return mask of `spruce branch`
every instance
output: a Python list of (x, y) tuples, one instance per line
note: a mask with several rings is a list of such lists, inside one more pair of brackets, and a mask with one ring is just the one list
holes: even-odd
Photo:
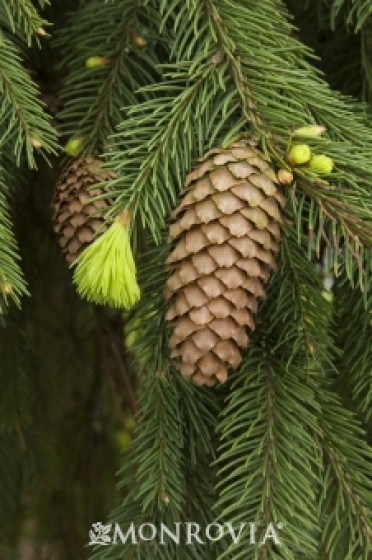
[[(286, 0), (292, 13), (296, 15), (301, 34), (305, 42), (313, 47), (322, 60), (322, 65), (328, 80), (332, 87), (356, 98), (370, 102), (372, 85), (371, 50), (370, 30), (371, 26), (371, 9), (367, 0), (366, 4), (367, 10), (359, 15), (363, 17), (358, 21), (357, 8), (361, 3), (342, 0), (337, 3), (332, 0), (319, 0), (299, 3), (294, 0)], [(320, 41), (320, 33), (326, 33), (327, 41)]]
[(174, 383), (161, 373), (150, 379), (145, 394), (152, 396), (142, 403), (143, 422), (148, 426), (142, 430), (137, 443), (137, 451), (141, 456), (136, 477), (138, 482), (137, 498), (142, 505), (142, 510), (150, 515), (156, 511), (171, 510), (175, 516), (182, 505), (184, 490), (184, 484), (181, 473), (182, 467), (181, 450), (183, 446), (183, 439), (181, 429), (181, 420), (179, 412), (179, 400)]
[(364, 433), (353, 414), (343, 408), (338, 397), (323, 387), (318, 396), (322, 409), (320, 424), (319, 442), (324, 452), (325, 464), (325, 485), (321, 505), (322, 524), (324, 528), (321, 547), (325, 552), (326, 560), (335, 560), (341, 557), (347, 560), (368, 560), (372, 543), (372, 487), (370, 475), (370, 467), (372, 459), (372, 451), (364, 441)]
[(234, 85), (240, 96), (243, 108), (243, 113), (246, 117), (247, 121), (257, 126), (261, 123), (261, 119), (257, 114), (255, 106), (249, 86), (247, 76), (244, 75), (244, 71), (242, 67), (240, 56), (236, 54), (236, 46), (229, 36), (228, 30), (225, 24), (212, 0), (204, 0), (204, 2), (211, 26), (211, 34), (215, 37), (219, 49), (222, 54), (228, 61), (229, 69), (232, 75)]
[[(294, 28), (288, 23), (288, 15), (281, 2), (276, 1), (254, 4), (249, 8), (240, 1), (215, 3), (209, 0), (204, 3), (211, 22), (211, 33), (228, 60), (229, 66), (235, 76), (235, 87), (241, 91), (241, 97), (250, 108), (254, 107), (254, 115), (245, 113), (259, 131), (264, 145), (280, 165), (289, 135), (288, 122), (295, 126), (305, 122), (315, 122), (326, 126), (333, 143), (327, 147), (337, 165), (339, 161), (343, 172), (330, 178), (333, 188), (325, 189), (313, 198), (322, 213), (321, 221), (336, 223), (338, 238), (346, 237), (346, 260), (352, 255), (358, 267), (361, 261), (360, 250), (362, 245), (370, 242), (371, 192), (369, 186), (370, 179), (369, 160), (371, 156), (367, 143), (360, 141), (363, 135), (371, 135), (359, 106), (331, 91), (308, 60), (314, 54), (292, 37)], [(344, 189), (348, 189), (347, 206), (345, 202)], [(313, 192), (318, 183), (312, 179)], [(336, 192), (344, 199), (338, 202)], [(242, 84), (247, 85), (249, 89), (242, 90)], [(275, 42), (273, 38), (273, 25), (275, 29)], [(236, 18), (241, 24), (236, 27)]]
[[(139, 16), (144, 15), (143, 3), (139, 0), (116, 1), (102, 5), (99, 0), (87, 4), (71, 17), (70, 24), (61, 32), (58, 43), (63, 48), (63, 65), (68, 67), (68, 74), (65, 80), (61, 98), (67, 102), (60, 114), (63, 132), (69, 135), (82, 137), (85, 151), (89, 153), (95, 153), (107, 148), (107, 139), (121, 121), (123, 116), (121, 110), (124, 106), (134, 104), (137, 100), (136, 91), (142, 86), (152, 81), (156, 75), (155, 67), (158, 61), (153, 50), (137, 48), (133, 42), (134, 34), (140, 25)], [(108, 63), (101, 68), (91, 68), (85, 64), (93, 55), (104, 56)], [(145, 23), (152, 25), (151, 17), (158, 17), (149, 7), (145, 12), (150, 20)], [(112, 30), (108, 35), (107, 28), (107, 21), (111, 21)], [(96, 18), (99, 11), (101, 18)]]
[(17, 242), (14, 235), (9, 206), (9, 190), (11, 190), (13, 180), (17, 178), (14, 168), (13, 162), (8, 158), (0, 154), (0, 316), (4, 313), (11, 300), (19, 307), (21, 303), (21, 297), (28, 294), (25, 280), (19, 263), (20, 259)]
[[(221, 518), (237, 522), (249, 519), (259, 520), (264, 524), (277, 521), (284, 522), (284, 542), (280, 548), (263, 546), (252, 552), (252, 558), (297, 558), (300, 553), (309, 558), (318, 559), (317, 503), (322, 469), (322, 457), (317, 448), (318, 418), (320, 411), (317, 394), (325, 367), (331, 367), (334, 350), (330, 333), (331, 311), (329, 303), (323, 298), (321, 281), (313, 265), (307, 258), (303, 240), (300, 246), (293, 228), (284, 228), (279, 268), (270, 281), (267, 301), (261, 306), (258, 313), (257, 332), (252, 339), (240, 371), (232, 382), (227, 403), (220, 420), (221, 444), (218, 462), (220, 469), (219, 496), (218, 505), (222, 511)], [(233, 554), (235, 558), (245, 558), (248, 535), (242, 541), (222, 554), (221, 559)]]
[[(109, 155), (110, 163), (119, 176), (107, 184), (107, 190), (113, 190), (117, 196), (110, 213), (115, 214), (121, 209), (130, 208), (132, 215), (138, 217), (142, 226), (147, 227), (156, 241), (160, 241), (165, 222), (175, 204), (186, 173), (195, 158), (204, 150), (206, 143), (212, 146), (217, 136), (223, 134), (226, 116), (235, 111), (237, 107), (233, 96), (221, 95), (221, 85), (225, 78), (226, 69), (224, 65), (216, 66), (212, 59), (214, 52), (202, 53), (198, 53), (194, 62), (186, 62), (164, 66), (165, 80), (161, 83), (140, 89), (140, 93), (156, 93), (157, 97), (128, 108), (127, 119), (118, 126), (118, 131), (113, 136), (113, 149)], [(195, 143), (195, 130), (198, 130), (198, 139)]]
[(332, 26), (334, 29), (336, 25), (336, 21), (339, 17), (343, 17), (347, 25), (353, 28), (357, 33), (361, 29), (366, 21), (372, 13), (372, 6), (370, 0), (354, 0), (350, 3), (349, 0), (328, 0), (328, 6)]
[[(372, 412), (372, 349), (371, 345), (372, 331), (371, 319), (372, 301), (371, 288), (364, 295), (357, 290), (352, 290), (342, 277), (336, 282), (335, 295), (337, 314), (337, 345), (343, 351), (337, 363), (341, 378), (336, 385), (344, 385), (347, 389), (347, 394), (351, 396), (353, 406), (365, 422), (369, 422)], [(372, 265), (371, 252), (366, 257)]]
[[(293, 345), (294, 350), (300, 348), (303, 344), (314, 360), (316, 367), (322, 369), (326, 363), (330, 364), (332, 360), (332, 340), (329, 333), (330, 328), (331, 308), (322, 295), (322, 288), (320, 277), (315, 273), (313, 263), (309, 262), (302, 249), (296, 246), (295, 232), (289, 228), (284, 231), (281, 263), (284, 275), (288, 275), (287, 282), (292, 285), (292, 296), (295, 303), (296, 315), (299, 327), (299, 338), (297, 344)], [(320, 316), (319, 312), (320, 308), (322, 312)]]
[[(113, 511), (109, 523), (119, 523), (124, 533), (133, 522), (137, 528), (143, 523), (151, 523), (159, 528), (162, 522), (171, 529), (176, 522), (190, 521), (188, 515), (192, 512), (210, 519), (210, 495), (200, 493), (200, 477), (210, 476), (208, 462), (204, 466), (205, 470), (201, 469), (203, 458), (211, 458), (210, 453), (209, 431), (214, 420), (215, 404), (212, 398), (205, 392), (198, 392), (196, 388), (191, 386), (172, 372), (168, 374), (152, 375), (147, 379), (141, 399), (136, 437), (119, 474), (119, 487), (126, 489), (127, 493), (122, 504)], [(97, 548), (92, 560), (118, 560), (123, 557), (145, 559), (150, 557), (157, 560), (178, 558), (186, 560), (197, 560), (207, 550), (205, 546), (196, 545), (190, 554), (190, 548), (182, 542), (179, 546), (170, 540), (164, 544), (141, 541), (136, 545), (129, 540), (121, 547)], [(207, 447), (202, 445), (202, 439), (206, 436)], [(211, 493), (211, 488), (206, 485), (206, 490)]]
[(17, 306), (20, 306), (22, 296), (28, 294), (22, 271), (19, 265), (20, 257), (19, 257), (17, 244), (12, 229), (13, 226), (10, 220), (8, 203), (2, 191), (2, 185), (0, 181), (0, 315), (3, 315), (10, 301), (14, 301)]
[[(30, 46), (34, 37), (39, 45), (40, 43), (40, 37), (47, 34), (44, 28), (49, 23), (42, 17), (32, 1), (33, 0), (11, 0), (10, 2), (7, 0), (0, 0), (0, 21), (6, 21), (13, 32), (18, 34), (26, 39), (28, 46)], [(38, 2), (40, 8), (43, 8), (47, 2), (42, 0)]]
[(34, 154), (35, 144), (42, 147), (43, 152), (50, 153), (57, 153), (56, 132), (52, 127), (49, 119), (43, 109), (42, 103), (38, 99), (39, 93), (37, 87), (21, 64), (21, 57), (15, 46), (6, 38), (4, 34), (0, 33), (0, 92), (2, 96), (0, 104), (0, 117), (2, 121), (2, 132), (0, 140), (0, 149), (4, 146), (5, 141), (9, 141), (9, 145), (13, 144), (14, 155), (19, 166), (24, 151), (30, 168), (36, 166)]
[[(336, 275), (340, 272), (338, 264), (341, 256), (347, 267), (347, 275), (351, 283), (355, 275), (355, 269), (359, 271), (359, 284), (362, 289), (366, 289), (369, 283), (369, 269), (364, 266), (363, 251), (370, 249), (372, 241), (372, 208), (368, 199), (364, 198), (358, 184), (356, 182), (354, 190), (333, 185), (320, 181), (310, 181), (304, 178), (299, 178), (298, 183), (301, 189), (315, 205), (308, 205), (309, 213), (308, 229), (311, 243), (316, 232), (316, 239), (309, 248), (314, 251), (319, 259), (321, 248), (321, 244), (325, 242), (333, 248), (334, 271)], [(298, 226), (303, 218), (303, 199), (295, 200), (295, 194), (292, 200)]]
[[(265, 558), (296, 559), (300, 552), (314, 559), (317, 545), (316, 490), (319, 484), (320, 458), (313, 435), (316, 425), (317, 405), (310, 373), (303, 368), (303, 364), (295, 359), (287, 369), (264, 349), (250, 346), (245, 362), (232, 384), (225, 409), (220, 421), (221, 443), (218, 462), (220, 482), (217, 487), (220, 495), (217, 505), (221, 510), (220, 517), (236, 524), (254, 520), (260, 524), (261, 529), (269, 523), (283, 523), (284, 528), (280, 535), (282, 544), (278, 549), (270, 544), (252, 549), (252, 558), (261, 560)], [(249, 545), (249, 536), (246, 530), (238, 544), (232, 544), (221, 554), (220, 559), (229, 558), (233, 555), (234, 559), (246, 558)]]

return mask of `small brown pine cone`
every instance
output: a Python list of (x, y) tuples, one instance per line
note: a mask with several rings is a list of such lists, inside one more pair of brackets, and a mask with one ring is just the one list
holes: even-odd
[(93, 240), (98, 231), (104, 232), (104, 215), (106, 210), (110, 205), (110, 201), (106, 198), (97, 198), (104, 192), (100, 187), (92, 188), (95, 184), (115, 177), (115, 173), (101, 169), (102, 162), (98, 159), (92, 158), (79, 158), (69, 163), (62, 172), (57, 183), (53, 201), (53, 228), (57, 236), (60, 245), (68, 263), (73, 263), (78, 256)]
[(165, 296), (169, 303), (166, 319), (173, 327), (173, 333), (170, 339), (171, 356), (177, 358), (179, 369), (182, 375), (198, 385), (212, 386), (226, 381), (229, 365), (235, 368), (241, 363), (241, 349), (247, 346), (249, 332), (255, 329), (254, 316), (256, 312), (258, 299), (265, 296), (264, 285), (269, 276), (269, 270), (275, 268), (274, 257), (279, 245), (281, 216), (285, 200), (277, 186), (278, 180), (271, 166), (257, 149), (243, 144), (234, 144), (227, 149), (218, 148), (210, 151), (199, 161), (196, 167), (186, 178), (183, 199), (173, 214), (173, 222), (170, 227), (170, 238), (176, 242), (166, 262), (171, 272), (166, 284)]

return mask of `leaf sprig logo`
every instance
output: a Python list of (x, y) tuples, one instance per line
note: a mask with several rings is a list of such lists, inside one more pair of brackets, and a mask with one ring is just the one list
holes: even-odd
[(111, 544), (111, 537), (109, 534), (111, 530), (112, 526), (111, 524), (105, 525), (100, 522), (97, 522), (92, 525), (92, 529), (89, 531), (89, 535), (90, 539), (89, 545), (100, 545), (107, 546)]

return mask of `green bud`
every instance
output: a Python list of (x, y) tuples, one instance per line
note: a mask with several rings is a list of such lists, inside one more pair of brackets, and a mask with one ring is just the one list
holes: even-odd
[(326, 127), (321, 125), (309, 125), (311, 126), (307, 126), (296, 129), (293, 133), (293, 136), (301, 136), (316, 137), (320, 136), (326, 131)]
[(292, 147), (288, 155), (288, 160), (293, 166), (297, 165), (301, 165), (306, 163), (310, 160), (311, 156), (311, 151), (310, 147), (306, 144), (300, 144)]
[(91, 69), (95, 69), (105, 67), (109, 65), (110, 65), (111, 60), (107, 57), (101, 56), (92, 56), (87, 59), (86, 58), (85, 64), (86, 68)]
[(314, 155), (311, 159), (309, 164), (309, 168), (314, 172), (320, 174), (329, 174), (333, 171), (334, 164), (333, 160), (329, 157), (325, 155)]
[(76, 137), (70, 139), (65, 146), (64, 149), (67, 154), (73, 157), (77, 157), (79, 153), (81, 150), (83, 141), (83, 137)]

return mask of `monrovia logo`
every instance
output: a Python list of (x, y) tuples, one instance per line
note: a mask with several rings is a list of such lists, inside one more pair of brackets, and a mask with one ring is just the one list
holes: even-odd
[(279, 530), (283, 529), (283, 523), (269, 523), (266, 527), (262, 527), (257, 523), (241, 523), (237, 526), (233, 526), (232, 523), (211, 523), (205, 527), (193, 522), (174, 522), (171, 528), (164, 524), (157, 525), (150, 523), (144, 523), (138, 526), (132, 523), (123, 531), (118, 523), (105, 525), (100, 522), (95, 522), (89, 532), (90, 540), (89, 545), (100, 545), (105, 546), (125, 544), (137, 544), (141, 541), (156, 541), (163, 546), (171, 541), (178, 545), (182, 543), (188, 545), (197, 544), (204, 544), (208, 541), (215, 542), (224, 538), (228, 538), (236, 544), (244, 537), (248, 539), (250, 545), (263, 546), (270, 541), (280, 546)]

